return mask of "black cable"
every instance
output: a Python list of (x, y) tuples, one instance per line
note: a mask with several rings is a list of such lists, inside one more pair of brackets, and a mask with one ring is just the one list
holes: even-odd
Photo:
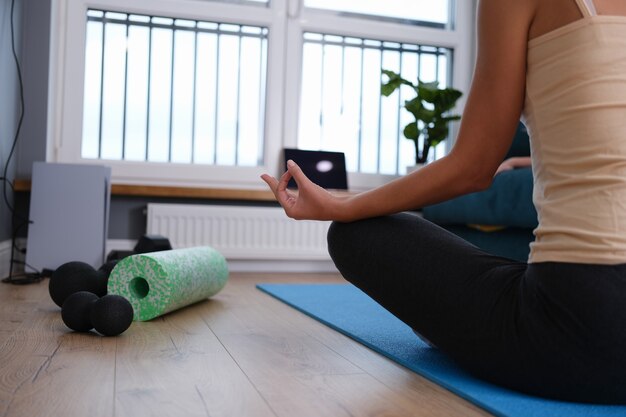
[(21, 223), (18, 226), (13, 229), (13, 234), (15, 237), (12, 241), (12, 247), (19, 252), (24, 252), (24, 250), (18, 247), (16, 242), (17, 236), (22, 228), (30, 223), (29, 221), (25, 221)]
[(23, 83), (21, 67), (19, 61), (16, 51), (15, 46), (14, 16), (15, 0), (12, 0), (11, 4), (10, 19), (11, 41), (13, 58), (16, 66), (19, 84), (20, 100), (20, 115), (16, 131), (10, 152), (9, 153), (5, 166), (3, 174), (3, 194), (5, 202), (12, 214), (15, 215), (15, 211), (13, 206), (10, 203), (7, 196), (6, 187), (7, 182), (9, 182), (8, 177), (8, 168), (16, 147), (23, 122), (24, 115), (25, 111), (24, 98)]
[[(20, 251), (16, 244), (17, 235), (19, 231), (28, 222), (24, 222), (14, 228), (12, 236), (11, 258), (10, 263), (10, 269), (8, 277), (1, 280), (1, 282), (17, 285), (24, 285), (40, 282), (44, 277), (38, 270), (25, 262), (16, 260), (14, 255), (16, 251)], [(13, 275), (13, 266), (16, 264), (20, 264), (29, 267), (35, 271), (35, 273), (25, 273)]]
[[(27, 223), (21, 223), (18, 227), (14, 228), (12, 239), (10, 270), (8, 277), (4, 278), (1, 282), (6, 283), (17, 285), (24, 285), (34, 283), (41, 281), (44, 277), (37, 269), (28, 264), (24, 261), (19, 261), (14, 258), (15, 250), (19, 250), (15, 243), (19, 230)], [(35, 273), (25, 273), (13, 275), (13, 267), (15, 264), (19, 264), (27, 266), (36, 271)]]
[[(24, 117), (25, 107), (23, 81), (21, 68), (16, 50), (15, 41), (14, 15), (15, 5), (15, 0), (11, 0), (10, 23), (12, 53), (16, 68), (19, 83), (20, 103), (20, 115), (12, 145), (7, 159), (1, 179), (3, 183), (3, 195), (4, 201), (11, 214), (11, 219), (12, 225), (14, 228), (12, 236), (10, 265), (8, 277), (2, 279), (2, 282), (20, 285), (28, 284), (38, 282), (43, 278), (39, 272), (29, 274), (27, 273), (17, 275), (13, 275), (13, 265), (18, 262), (15, 258), (15, 254), (16, 250), (21, 251), (16, 244), (17, 235), (20, 229), (25, 225), (31, 223), (31, 221), (15, 212), (14, 206), (12, 206), (7, 195), (7, 183), (11, 188), (13, 195), (15, 195), (13, 186), (8, 177), (8, 168), (16, 148)], [(23, 221), (17, 226), (13, 226), (18, 217)], [(31, 267), (24, 262), (24, 265)]]
[(13, 185), (8, 178), (2, 177), (0, 177), (0, 181), (5, 181), (6, 179), (6, 183), (11, 187), (11, 192), (14, 192), (14, 187)]

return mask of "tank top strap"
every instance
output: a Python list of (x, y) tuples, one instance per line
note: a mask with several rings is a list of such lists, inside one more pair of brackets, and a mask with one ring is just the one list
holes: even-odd
[(597, 14), (595, 6), (593, 2), (593, 0), (576, 0), (576, 2), (581, 12), (585, 18), (587, 17), (596, 16)]

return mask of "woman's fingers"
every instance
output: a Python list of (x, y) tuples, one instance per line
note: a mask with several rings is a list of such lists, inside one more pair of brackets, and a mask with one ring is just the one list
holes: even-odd
[[(287, 171), (283, 173), (279, 179), (277, 179), (267, 174), (260, 176), (268, 185), (274, 194), (277, 200), (283, 208), (288, 216), (295, 219), (309, 219), (326, 220), (330, 219), (329, 214), (329, 206), (333, 201), (333, 197), (327, 192), (309, 180), (308, 178), (297, 164), (290, 160), (287, 164)], [(295, 193), (287, 189), (288, 183), (293, 177), (298, 185), (299, 192)]]
[(268, 185), (277, 197), (279, 193), (286, 192), (288, 184), (292, 177), (296, 180), (296, 184), (304, 180), (308, 180), (298, 165), (290, 159), (287, 164), (288, 166), (288, 170), (284, 172), (278, 180), (271, 176), (267, 174), (261, 175), (261, 177)]
[(277, 189), (277, 190), (281, 192), (287, 190), (288, 184), (292, 176), (289, 172), (290, 171), (285, 171), (281, 176), (278, 182)]
[(273, 177), (267, 174), (263, 174), (261, 177), (268, 185), (273, 193), (277, 201), (286, 209), (292, 204), (293, 197), (287, 189), (287, 185), (291, 177), (291, 175), (287, 172), (285, 172), (278, 181)]
[(278, 181), (273, 177), (267, 174), (260, 175), (262, 180), (267, 183), (267, 184), (271, 190), (275, 195), (276, 197), (276, 193), (278, 185)]
[(310, 181), (301, 169), (292, 159), (287, 162), (288, 172), (294, 179), (299, 189), (303, 183)]
[(302, 171), (298, 165), (292, 160), (288, 160), (287, 163), (287, 170), (294, 178), (299, 179), (304, 175)]

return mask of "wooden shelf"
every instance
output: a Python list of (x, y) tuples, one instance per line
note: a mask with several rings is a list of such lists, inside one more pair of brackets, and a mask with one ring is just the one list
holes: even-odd
[[(275, 201), (274, 196), (270, 190), (248, 189), (205, 188), (187, 187), (163, 186), (129, 185), (121, 184), (113, 184), (111, 188), (112, 195), (121, 196), (165, 197), (174, 198), (188, 198), (249, 201)], [(31, 180), (14, 180), (14, 188), (16, 192), (29, 192), (31, 188)]]

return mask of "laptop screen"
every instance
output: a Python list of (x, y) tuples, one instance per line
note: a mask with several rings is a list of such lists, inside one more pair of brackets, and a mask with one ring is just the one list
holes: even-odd
[[(329, 189), (348, 190), (345, 156), (343, 152), (313, 151), (284, 148), (284, 158), (285, 170), (287, 161), (291, 159), (298, 164), (310, 180), (322, 187)], [(292, 177), (288, 185), (289, 188), (298, 188)]]

